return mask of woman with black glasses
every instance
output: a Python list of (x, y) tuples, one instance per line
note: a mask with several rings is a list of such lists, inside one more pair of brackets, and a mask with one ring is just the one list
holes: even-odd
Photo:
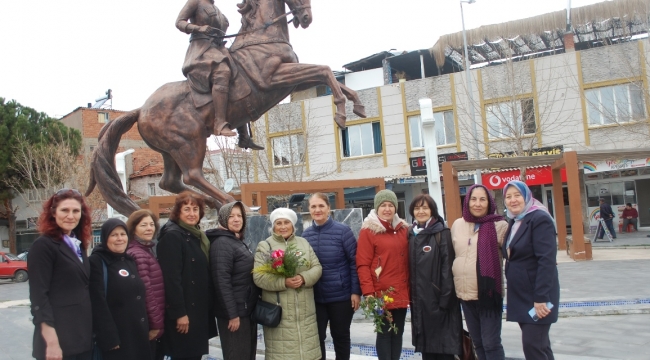
[(74, 189), (61, 189), (44, 202), (38, 225), (41, 236), (33, 243), (29, 253), (29, 278), (31, 310), (35, 327), (32, 356), (40, 359), (90, 360), (92, 355), (92, 314), (90, 297), (88, 288), (89, 284), (90, 267), (86, 252), (91, 241), (91, 225), (90, 210), (79, 191)]

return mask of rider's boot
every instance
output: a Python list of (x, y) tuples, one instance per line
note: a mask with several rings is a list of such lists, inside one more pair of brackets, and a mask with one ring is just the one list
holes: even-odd
[(218, 136), (234, 136), (238, 134), (230, 129), (230, 125), (226, 120), (228, 102), (229, 98), (229, 79), (217, 75), (213, 80), (212, 94), (215, 111), (215, 120), (213, 128), (213, 133)]
[(239, 135), (238, 143), (238, 147), (245, 149), (249, 148), (253, 150), (264, 150), (263, 146), (255, 144), (252, 139), (250, 133), (251, 135), (250, 128), (250, 124), (249, 124), (238, 127), (237, 131)]

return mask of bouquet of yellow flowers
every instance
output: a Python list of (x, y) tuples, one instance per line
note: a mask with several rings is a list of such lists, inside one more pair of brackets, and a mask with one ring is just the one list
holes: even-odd
[(389, 331), (392, 331), (396, 334), (398, 330), (393, 321), (392, 313), (385, 307), (395, 300), (390, 296), (394, 293), (394, 288), (390, 287), (388, 290), (380, 292), (379, 296), (365, 297), (360, 305), (366, 318), (372, 317), (375, 328), (374, 332), (383, 333), (381, 328), (384, 324), (384, 318), (390, 324)]
[(260, 273), (271, 274), (284, 277), (285, 278), (290, 278), (296, 276), (297, 270), (300, 266), (309, 266), (307, 260), (303, 258), (303, 254), (294, 244), (290, 244), (285, 250), (279, 249), (273, 251), (269, 254), (267, 254), (264, 264), (254, 268), (251, 272), (256, 273)]

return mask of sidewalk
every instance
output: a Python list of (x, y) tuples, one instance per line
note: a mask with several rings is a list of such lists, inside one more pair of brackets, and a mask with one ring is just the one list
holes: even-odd
[(597, 239), (594, 243), (593, 239), (595, 234), (587, 234), (586, 236), (592, 239), (592, 249), (605, 248), (650, 248), (650, 231), (641, 231), (628, 233), (626, 232), (620, 232), (616, 230), (617, 238), (610, 242), (606, 236), (601, 240)]

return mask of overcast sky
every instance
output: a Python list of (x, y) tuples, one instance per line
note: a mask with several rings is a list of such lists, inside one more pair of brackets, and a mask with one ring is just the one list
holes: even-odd
[[(139, 107), (153, 91), (164, 83), (184, 79), (181, 68), (189, 37), (175, 28), (175, 20), (185, 0), (0, 0), (0, 98), (13, 99), (57, 118), (102, 96), (109, 88), (113, 90), (113, 109), (130, 110)], [(312, 0), (313, 23), (308, 29), (290, 27), (291, 42), (302, 63), (324, 64), (341, 71), (342, 65), (382, 51), (392, 49), (405, 50), (426, 49), (433, 45), (441, 35), (462, 30), (459, 0)], [(519, 19), (566, 8), (567, 0), (478, 0), (475, 4), (465, 5), (465, 19), (467, 28)], [(238, 0), (215, 0), (216, 5), (230, 18), (229, 33), (237, 32), (240, 25), (240, 15), (236, 12)], [(577, 7), (599, 2), (595, 0), (572, 0), (572, 6)]]

